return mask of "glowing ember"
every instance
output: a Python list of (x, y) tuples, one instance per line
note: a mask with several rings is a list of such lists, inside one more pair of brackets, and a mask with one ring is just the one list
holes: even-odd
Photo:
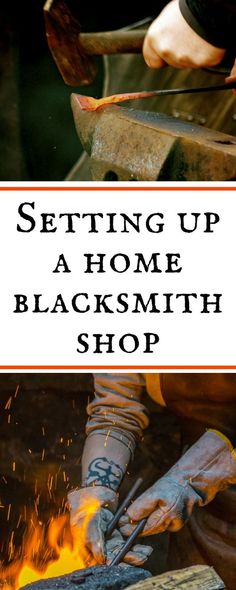
[(70, 527), (68, 514), (51, 519), (48, 526), (46, 527), (32, 517), (28, 526), (28, 531), (23, 541), (21, 557), (14, 561), (0, 572), (0, 585), (6, 590), (16, 590), (28, 584), (41, 579), (45, 579), (70, 573), (78, 569), (84, 568), (96, 564), (86, 550), (85, 541), (85, 533), (92, 515), (99, 509), (99, 501), (93, 499), (82, 508), (86, 511), (86, 515), (80, 528), (76, 526)]

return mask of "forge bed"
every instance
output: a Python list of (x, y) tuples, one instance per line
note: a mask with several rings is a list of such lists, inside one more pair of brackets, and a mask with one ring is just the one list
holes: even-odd
[(146, 570), (128, 565), (124, 566), (117, 565), (112, 567), (104, 566), (96, 566), (76, 571), (70, 574), (58, 577), (40, 581), (24, 586), (24, 590), (55, 590), (59, 588), (62, 590), (75, 590), (78, 588), (82, 590), (121, 590), (140, 581), (146, 579), (152, 575)]
[(98, 566), (76, 571), (71, 574), (46, 580), (43, 580), (24, 586), (24, 590), (111, 590), (121, 590), (123, 589), (132, 590), (225, 590), (224, 583), (211, 567), (199, 565), (175, 571), (167, 572), (159, 576), (154, 577), (146, 570), (131, 566), (125, 566), (119, 565), (110, 567), (104, 566)]

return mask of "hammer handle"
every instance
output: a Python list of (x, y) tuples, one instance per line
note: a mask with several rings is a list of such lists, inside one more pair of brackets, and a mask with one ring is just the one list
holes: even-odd
[(79, 43), (85, 54), (90, 56), (103, 55), (110, 55), (122, 53), (141, 53), (144, 39), (146, 33), (146, 29), (136, 29), (138, 30), (104, 32), (92, 33), (81, 33), (79, 36)]

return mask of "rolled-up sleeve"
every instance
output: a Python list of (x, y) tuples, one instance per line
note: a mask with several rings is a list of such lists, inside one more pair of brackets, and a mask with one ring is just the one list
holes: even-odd
[(107, 374), (99, 373), (94, 375), (95, 394), (93, 400), (88, 404), (87, 409), (89, 417), (86, 428), (87, 435), (91, 435), (92, 433), (108, 435), (117, 438), (129, 447), (132, 453), (137, 441), (141, 439), (143, 434), (143, 430), (148, 426), (149, 422), (147, 409), (141, 402), (141, 398), (145, 388), (145, 379), (143, 375), (138, 373), (111, 373)]

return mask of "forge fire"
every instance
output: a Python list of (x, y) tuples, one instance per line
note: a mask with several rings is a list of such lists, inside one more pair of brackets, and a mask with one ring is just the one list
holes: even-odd
[[(175, 568), (175, 543), (179, 546), (180, 571), (177, 588), (196, 578), (196, 590), (210, 587), (215, 590), (223, 589), (224, 585), (221, 579), (230, 581), (231, 571), (227, 566), (227, 554), (222, 561), (214, 558), (219, 548), (210, 544), (205, 551), (211, 531), (207, 523), (214, 525), (213, 505), (218, 509), (216, 522), (221, 546), (225, 543), (225, 524), (234, 517), (233, 508), (227, 499), (233, 494), (236, 475), (234, 441), (235, 415), (234, 410), (235, 374), (147, 373), (99, 373), (92, 375), (75, 373), (21, 374), (0, 374), (0, 414), (1, 418), (0, 441), (1, 450), (0, 509), (1, 542), (0, 547), (0, 584), (3, 589), (15, 590), (36, 582), (36, 590), (47, 588), (43, 581), (53, 578), (50, 587), (68, 587), (67, 582), (79, 583), (86, 590), (97, 590), (96, 568), (110, 566), (109, 573), (104, 572), (104, 588), (109, 588), (113, 567), (120, 566), (119, 585), (113, 584), (114, 590), (127, 588), (134, 578), (125, 576), (124, 564), (128, 564), (139, 576), (144, 564), (154, 577), (145, 587), (149, 590), (158, 586), (159, 574)], [(198, 564), (199, 538), (202, 543), (202, 553), (205, 563), (193, 570)], [(218, 516), (222, 503), (226, 500), (222, 523), (222, 537)], [(188, 449), (181, 454), (183, 432), (189, 441)], [(193, 535), (192, 546), (188, 538), (190, 529)], [(190, 422), (191, 430), (184, 428)], [(75, 571), (74, 581), (69, 578)], [(196, 531), (198, 543), (194, 544)]]
[[(83, 535), (78, 539), (69, 526), (69, 519), (68, 515), (51, 518), (47, 524), (43, 524), (42, 521), (37, 520), (35, 515), (31, 515), (27, 526), (28, 530), (24, 537), (19, 560), (13, 561), (12, 565), (6, 566), (1, 573), (1, 583), (7, 588), (17, 590), (30, 583), (45, 579), (67, 574), (87, 566), (86, 561), (83, 557)], [(96, 507), (91, 503), (88, 507), (88, 522), (89, 520), (89, 515)], [(12, 550), (14, 546), (14, 535), (12, 533)], [(12, 559), (14, 554), (12, 551)]]
[[(92, 375), (4, 375), (0, 375), (0, 401), (1, 415), (0, 444), (1, 448), (0, 513), (1, 540), (0, 551), (1, 566), (0, 581), (2, 587), (7, 590), (13, 590), (35, 581), (61, 575), (85, 567), (86, 556), (83, 551), (83, 543), (75, 541), (69, 525), (68, 505), (66, 499), (68, 491), (77, 486), (80, 477), (82, 448), (84, 443), (86, 418), (86, 406), (93, 393)], [(154, 468), (152, 462), (145, 459), (144, 446), (136, 462), (148, 481)], [(123, 484), (123, 494), (127, 493), (136, 477), (136, 469)], [(154, 443), (160, 445), (161, 437)]]

